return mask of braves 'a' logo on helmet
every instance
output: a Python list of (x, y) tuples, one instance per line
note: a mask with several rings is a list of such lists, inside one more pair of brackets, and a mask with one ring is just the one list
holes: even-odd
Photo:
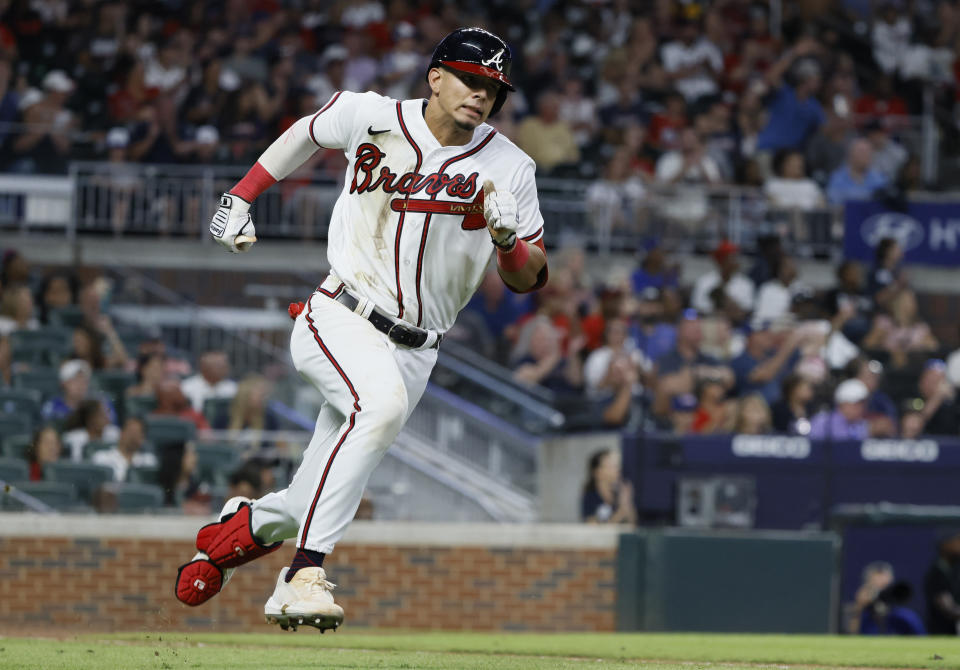
[(504, 49), (500, 49), (491, 58), (481, 61), (481, 64), (488, 67), (491, 66), (495, 66), (498, 71), (502, 71), (503, 68), (502, 63), (502, 56), (504, 52)]

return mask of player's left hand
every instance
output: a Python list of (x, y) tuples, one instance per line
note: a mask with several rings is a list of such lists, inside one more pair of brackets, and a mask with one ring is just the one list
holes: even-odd
[(508, 191), (496, 191), (492, 182), (488, 180), (484, 184), (484, 216), (490, 235), (497, 246), (506, 249), (512, 248), (516, 240), (516, 233), (519, 223), (517, 202), (514, 195)]
[(229, 193), (225, 193), (221, 196), (220, 205), (210, 224), (210, 232), (216, 241), (233, 253), (248, 251), (257, 240), (255, 228), (251, 216), (248, 212), (250, 204), (238, 196)]

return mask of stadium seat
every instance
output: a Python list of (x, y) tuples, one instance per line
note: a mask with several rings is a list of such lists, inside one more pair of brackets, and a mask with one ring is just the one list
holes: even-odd
[(103, 370), (98, 371), (94, 374), (93, 383), (97, 388), (110, 396), (115, 405), (119, 407), (124, 399), (126, 389), (137, 381), (134, 373), (128, 372), (124, 370)]
[(126, 396), (123, 401), (124, 411), (124, 419), (131, 416), (136, 416), (145, 417), (156, 408), (156, 399), (152, 396)]
[(11, 335), (11, 344), (12, 356), (14, 361), (29, 363), (33, 365), (59, 365), (60, 361), (69, 355), (72, 344), (70, 329), (55, 327), (47, 327), (38, 330), (28, 331), (14, 331)]
[(42, 395), (37, 389), (21, 388), (0, 388), (0, 414), (22, 414), (32, 416), (35, 421), (39, 421), (42, 404)]
[[(79, 505), (76, 488), (74, 484), (67, 482), (43, 481), (20, 481), (13, 484), (19, 491), (35, 498), (49, 506), (61, 511), (67, 511)], [(14, 502), (13, 507), (21, 509), (25, 509), (24, 505)]]
[(83, 459), (88, 460), (92, 459), (93, 454), (99, 451), (113, 448), (115, 444), (98, 440), (89, 440), (83, 447)]
[(44, 477), (46, 481), (71, 483), (75, 485), (79, 496), (83, 500), (89, 502), (94, 491), (101, 485), (113, 480), (113, 469), (109, 467), (90, 463), (61, 462), (51, 463), (44, 466)]
[(212, 428), (226, 428), (229, 422), (230, 406), (232, 402), (233, 398), (209, 398), (204, 401), (203, 408), (203, 413)]
[(73, 305), (69, 305), (51, 311), (49, 319), (51, 324), (68, 328), (74, 328), (82, 324), (84, 320), (84, 315), (82, 310), (79, 306)]
[(238, 463), (241, 455), (236, 446), (226, 443), (198, 443), (196, 447), (197, 461), (197, 473), (201, 481), (213, 484), (225, 484), (232, 471)]
[(23, 433), (21, 434), (12, 434), (0, 436), (0, 452), (4, 457), (11, 458), (25, 458), (28, 449), (32, 441), (32, 434)]
[(32, 433), (35, 422), (32, 416), (25, 414), (0, 414), (0, 436), (8, 436)]
[(196, 432), (196, 427), (193, 422), (175, 417), (169, 416), (151, 416), (145, 418), (147, 438), (159, 447), (172, 443), (182, 443), (194, 439)]
[(131, 467), (128, 471), (127, 481), (131, 483), (156, 485), (158, 482), (159, 468), (155, 466), (151, 467), (145, 466), (139, 467)]
[(24, 459), (0, 457), (0, 480), (5, 482), (24, 481), (29, 479), (29, 465)]
[(30, 370), (17, 373), (13, 375), (13, 386), (16, 388), (25, 388), (34, 389), (40, 391), (44, 398), (51, 398), (57, 396), (60, 392), (60, 383), (58, 369), (51, 367), (43, 368), (35, 367)]
[(104, 487), (106, 493), (114, 497), (116, 504), (116, 511), (120, 513), (141, 513), (153, 511), (163, 506), (164, 498), (164, 493), (161, 487), (149, 484), (127, 483), (112, 482)]

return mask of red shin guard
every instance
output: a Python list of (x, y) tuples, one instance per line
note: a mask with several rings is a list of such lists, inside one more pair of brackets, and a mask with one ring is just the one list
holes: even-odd
[(236, 513), (201, 528), (197, 535), (196, 544), (198, 551), (205, 553), (208, 558), (196, 558), (179, 568), (176, 585), (176, 597), (185, 604), (192, 606), (200, 605), (219, 593), (225, 580), (223, 570), (237, 567), (274, 551), (282, 545), (282, 541), (269, 545), (263, 545), (253, 535), (251, 525), (252, 509), (249, 504), (243, 504)]
[(281, 546), (282, 541), (267, 545), (262, 544), (253, 535), (251, 525), (252, 508), (246, 502), (237, 511), (220, 522), (209, 524), (200, 529), (197, 536), (196, 545), (198, 550), (207, 554), (211, 562), (221, 569), (235, 568), (274, 551)]

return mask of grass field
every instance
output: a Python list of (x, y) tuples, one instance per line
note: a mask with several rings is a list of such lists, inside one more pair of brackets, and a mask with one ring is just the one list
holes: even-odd
[(724, 669), (796, 666), (877, 668), (960, 668), (960, 639), (942, 638), (917, 639), (816, 636), (670, 634), (565, 634), (402, 632), (345, 631), (323, 635), (305, 628), (296, 633), (220, 634), (151, 633), (65, 636), (61, 639), (25, 637), (0, 637), (0, 667), (4, 670), (219, 670), (291, 670), (323, 668), (472, 669), (491, 668), (513, 670), (588, 668), (621, 669), (641, 667), (645, 670), (676, 669), (688, 670), (719, 664)]

